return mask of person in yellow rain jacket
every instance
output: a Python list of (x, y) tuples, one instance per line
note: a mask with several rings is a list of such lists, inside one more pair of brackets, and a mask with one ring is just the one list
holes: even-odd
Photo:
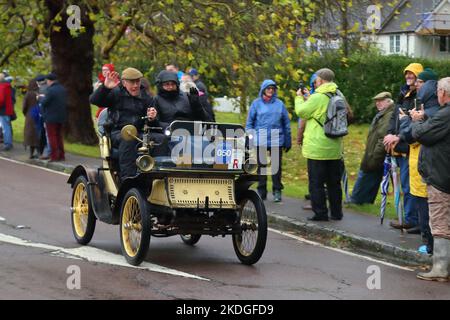
[[(410, 179), (410, 193), (415, 198), (416, 208), (419, 214), (419, 228), (408, 229), (408, 233), (421, 233), (423, 239), (424, 245), (419, 248), (420, 252), (432, 254), (433, 250), (433, 239), (429, 224), (429, 216), (427, 188), (418, 170), (418, 164), (421, 145), (412, 138), (411, 131), (411, 118), (402, 111), (400, 114), (400, 137), (409, 143), (409, 157)], [(417, 94), (416, 103), (419, 109), (423, 109), (424, 117), (432, 117), (439, 109), (439, 105), (437, 95), (437, 82), (438, 76), (432, 69), (426, 69), (419, 74), (416, 82)]]

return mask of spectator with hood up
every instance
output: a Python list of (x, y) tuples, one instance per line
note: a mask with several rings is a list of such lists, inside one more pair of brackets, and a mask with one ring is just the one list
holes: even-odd
[(291, 147), (291, 134), (290, 121), (287, 110), (283, 102), (277, 96), (277, 84), (272, 80), (264, 80), (261, 86), (258, 98), (253, 101), (248, 116), (246, 126), (247, 131), (254, 131), (255, 141), (257, 149), (258, 161), (258, 172), (259, 178), (258, 191), (262, 199), (265, 200), (267, 196), (267, 175), (260, 170), (268, 164), (268, 152), (271, 159), (273, 190), (274, 201), (279, 203), (282, 199), (281, 194), (283, 186), (281, 179), (282, 177), (282, 151), (288, 152)]

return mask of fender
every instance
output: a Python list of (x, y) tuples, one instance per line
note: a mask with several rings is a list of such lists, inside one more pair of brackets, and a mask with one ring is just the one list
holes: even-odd
[(241, 195), (251, 187), (254, 183), (258, 182), (258, 176), (256, 175), (244, 174), (239, 177), (239, 178), (235, 180), (235, 197), (237, 201), (240, 201), (240, 195)]
[(87, 167), (88, 166), (78, 165), (72, 172), (67, 182), (73, 187), (73, 185), (79, 176), (83, 176), (87, 179), (88, 183), (87, 189), (89, 206), (93, 209), (94, 214), (98, 220), (110, 224), (117, 224), (118, 222), (114, 221), (113, 218), (108, 194), (105, 192), (103, 176), (101, 171), (99, 175), (99, 170)]
[(151, 189), (153, 178), (151, 174), (140, 174), (134, 177), (126, 178), (122, 183), (118, 191), (118, 193), (113, 210), (112, 215), (112, 220), (119, 223), (121, 210), (123, 199), (128, 191), (132, 188), (136, 188), (142, 191), (145, 198), (149, 196)]

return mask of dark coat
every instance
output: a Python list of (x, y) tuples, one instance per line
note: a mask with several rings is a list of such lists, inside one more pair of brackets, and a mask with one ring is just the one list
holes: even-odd
[(158, 112), (159, 125), (165, 129), (172, 122), (176, 120), (197, 121), (213, 121), (213, 119), (202, 103), (199, 96), (194, 97), (190, 97), (185, 93), (176, 91), (176, 93), (171, 96), (158, 94), (155, 100), (155, 104)]
[(426, 184), (430, 185), (443, 192), (450, 194), (450, 167), (447, 165), (450, 158), (450, 102), (442, 108), (432, 117), (424, 121), (414, 122), (412, 125), (412, 135), (422, 146), (421, 152), (419, 156), (419, 163), (418, 168), (420, 173)]
[[(387, 133), (397, 135), (400, 133), (399, 110), (402, 109), (406, 113), (415, 107), (415, 103), (417, 92), (416, 90), (409, 91), (409, 86), (405, 85), (401, 89), (400, 93), (398, 97), (396, 105), (392, 114)], [(400, 153), (409, 153), (409, 147), (408, 143), (400, 138), (399, 142), (393, 151)]]
[(24, 146), (39, 147), (40, 145), (40, 141), (36, 127), (32, 115), (32, 108), (37, 105), (37, 101), (38, 87), (35, 80), (31, 80), (27, 92), (23, 100), (22, 111), (25, 117), (24, 136)]
[(394, 110), (394, 105), (392, 105), (384, 110), (377, 113), (373, 120), (368, 134), (364, 156), (360, 167), (362, 171), (367, 173), (370, 172), (377, 171), (382, 169), (386, 153), (383, 142), (383, 140), (390, 122), (390, 120)]
[[(420, 103), (424, 105), (425, 118), (432, 117), (440, 108), (437, 95), (437, 81), (433, 80), (428, 80), (423, 86), (417, 94), (417, 98)], [(400, 120), (400, 130), (399, 135), (402, 141), (406, 141), (408, 144), (412, 144), (416, 142), (412, 136), (411, 129), (412, 122), (409, 116)]]
[[(131, 96), (124, 86), (120, 85), (110, 90), (102, 85), (90, 96), (90, 102), (95, 105), (108, 108), (108, 116), (113, 126), (112, 131), (119, 130), (124, 126), (130, 124), (134, 125), (140, 131), (142, 131), (144, 124), (144, 118), (147, 114), (147, 109), (154, 106), (154, 98), (147, 94), (147, 93), (141, 85), (140, 96)], [(150, 126), (157, 126), (156, 122), (152, 122)]]
[(55, 81), (52, 85), (48, 87), (45, 96), (41, 101), (42, 113), (43, 118), (45, 123), (63, 123), (66, 121), (67, 113), (67, 91), (59, 82)]

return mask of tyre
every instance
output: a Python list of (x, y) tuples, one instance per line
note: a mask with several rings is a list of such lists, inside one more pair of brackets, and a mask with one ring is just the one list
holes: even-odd
[(267, 217), (265, 207), (263, 201), (255, 191), (251, 190), (247, 190), (241, 198), (239, 202), (239, 222), (241, 229), (241, 233), (232, 235), (234, 249), (237, 256), (242, 263), (247, 265), (251, 265), (259, 261), (265, 249), (267, 238)]
[(87, 179), (83, 176), (79, 176), (76, 180), (74, 185), (72, 194), (71, 211), (71, 218), (72, 230), (75, 238), (78, 243), (83, 245), (87, 245), (91, 240), (93, 236), (95, 230), (96, 222), (96, 218), (89, 202), (87, 190)]
[(126, 194), (122, 203), (120, 221), (120, 235), (122, 252), (129, 264), (137, 266), (145, 259), (150, 244), (151, 228), (151, 224), (150, 215), (146, 198), (143, 196), (142, 192), (135, 188), (131, 188)]
[(182, 240), (185, 244), (193, 246), (194, 245), (200, 240), (201, 236), (202, 235), (196, 234), (188, 234), (186, 235), (180, 235), (180, 236)]

